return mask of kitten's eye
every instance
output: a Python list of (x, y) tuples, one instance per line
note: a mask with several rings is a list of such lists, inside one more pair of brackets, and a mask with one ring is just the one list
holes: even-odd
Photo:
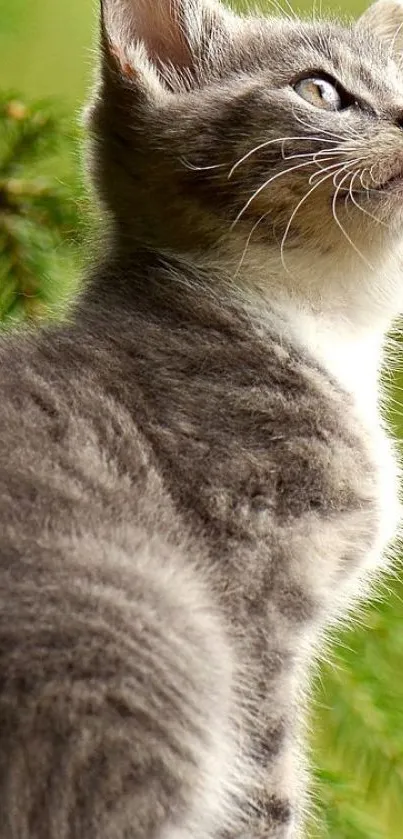
[(327, 79), (313, 76), (299, 80), (293, 85), (295, 92), (313, 106), (327, 110), (337, 111), (347, 107), (350, 102), (344, 102), (340, 91), (336, 85)]

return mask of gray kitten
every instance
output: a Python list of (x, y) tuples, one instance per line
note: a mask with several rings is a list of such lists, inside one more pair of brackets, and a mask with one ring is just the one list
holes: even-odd
[(368, 591), (399, 518), (394, 460), (377, 414), (377, 379), (385, 332), (403, 305), (403, 284), (399, 270), (403, 239), (403, 81), (396, 60), (403, 45), (403, 5), (381, 0), (353, 26), (237, 16), (212, 0), (103, 0), (100, 80), (88, 118), (92, 137), (90, 165), (106, 221), (98, 258), (69, 324), (1, 341), (0, 792), (0, 838), (5, 839), (293, 839), (300, 835), (306, 801), (304, 764), (298, 748), (308, 665), (326, 627)]

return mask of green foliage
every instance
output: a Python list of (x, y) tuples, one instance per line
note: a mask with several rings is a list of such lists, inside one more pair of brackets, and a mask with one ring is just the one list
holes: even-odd
[(316, 775), (315, 796), (319, 811), (318, 823), (310, 832), (313, 839), (399, 839), (403, 834), (403, 681), (400, 677), (403, 665), (403, 582), (392, 576), (383, 581), (378, 597), (367, 606), (354, 631), (346, 630), (334, 637), (334, 650), (328, 662), (321, 668), (321, 676), (316, 695), (316, 708), (312, 718), (313, 761), (322, 770)]
[(72, 269), (73, 241), (78, 229), (76, 203), (64, 187), (46, 173), (45, 161), (59, 149), (63, 138), (62, 124), (46, 102), (28, 106), (14, 95), (0, 95), (0, 319), (5, 323), (17, 321), (23, 318), (36, 319), (60, 309), (60, 305), (75, 285), (75, 274)]

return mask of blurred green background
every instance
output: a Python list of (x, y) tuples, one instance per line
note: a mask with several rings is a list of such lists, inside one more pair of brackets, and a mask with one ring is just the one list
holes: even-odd
[[(67, 290), (76, 287), (79, 275), (80, 252), (85, 204), (80, 184), (81, 168), (77, 125), (82, 104), (93, 77), (97, 0), (0, 0), (0, 82), (2, 91), (13, 90), (0, 109), (0, 315), (8, 310), (16, 321), (42, 298), (54, 305)], [(309, 718), (315, 786), (315, 817), (308, 832), (314, 839), (403, 839), (403, 598), (402, 574), (385, 580), (380, 597), (367, 607), (353, 627), (340, 633), (326, 653), (327, 659), (315, 681), (313, 708)], [(12, 141), (21, 157), (8, 172), (8, 188), (18, 205), (15, 228), (1, 230), (1, 166)], [(403, 437), (402, 408), (403, 379), (397, 368), (385, 373), (393, 388), (388, 419), (397, 435)], [(351, 16), (361, 12), (365, 4), (345, 1), (344, 5), (322, 4), (322, 11)], [(10, 296), (9, 278), (26, 289), (27, 269), (35, 292)], [(25, 144), (15, 139), (29, 118), (33, 127)], [(34, 140), (41, 118), (49, 136), (42, 145)], [(52, 96), (55, 105), (35, 107), (30, 102)], [(312, 15), (312, 4), (299, 3), (296, 7)], [(266, 6), (275, 13), (277, 3)]]
[[(29, 96), (53, 95), (64, 98), (71, 108), (78, 110), (93, 72), (93, 49), (95, 44), (97, 4), (96, 0), (32, 0), (0, 0), (0, 57), (1, 83), (3, 87), (13, 87), (17, 84), (21, 91)], [(341, 13), (350, 17), (361, 12), (367, 4), (353, 0), (346, 0), (342, 3), (332, 4), (317, 0), (316, 13), (330, 11), (333, 16)], [(273, 11), (280, 5), (287, 11), (287, 0), (272, 1), (259, 0), (250, 4)], [(299, 2), (292, 7), (311, 15), (314, 7), (312, 3)], [(240, 1), (233, 6), (245, 7), (246, 3)]]

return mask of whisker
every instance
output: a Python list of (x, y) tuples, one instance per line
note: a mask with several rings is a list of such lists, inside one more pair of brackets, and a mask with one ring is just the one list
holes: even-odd
[[(358, 157), (360, 158), (353, 159), (347, 162), (343, 168), (340, 172), (344, 171), (348, 171), (349, 175), (350, 174), (353, 174), (349, 171), (349, 167), (354, 165), (360, 162), (364, 158)], [(337, 186), (337, 178), (340, 173), (336, 172), (333, 177), (333, 183), (336, 188)]]
[(266, 211), (254, 224), (247, 238), (245, 246), (239, 263), (233, 278), (236, 279), (242, 267), (245, 260), (248, 249), (252, 238), (255, 231), (260, 225), (267, 216), (269, 215), (270, 211)]
[(289, 136), (291, 137), (276, 138), (265, 141), (260, 144), (249, 151), (233, 165), (228, 175), (228, 179), (231, 179), (237, 168), (254, 154), (260, 150), (276, 143), (283, 143), (289, 141), (297, 141), (299, 140), (331, 143), (331, 141), (318, 136)]
[[(334, 155), (347, 154), (351, 152), (356, 152), (357, 149), (350, 147), (345, 147), (338, 145), (336, 145), (330, 149), (322, 149), (317, 152), (301, 153), (290, 155), (283, 157), (284, 160), (304, 158), (311, 156), (313, 160), (324, 154)], [(333, 141), (327, 140), (328, 143), (332, 143)]]
[(256, 198), (273, 182), (279, 178), (294, 171), (303, 169), (308, 166), (312, 166), (312, 161), (310, 160), (288, 168), (277, 173), (262, 184), (248, 200), (242, 209), (238, 214), (231, 226), (232, 231), (242, 216)]
[[(328, 167), (320, 167), (319, 171), (314, 173), (310, 176), (309, 180), (309, 184), (312, 184), (315, 178), (320, 176), (324, 171), (329, 171), (334, 169), (340, 167), (341, 161), (337, 161), (339, 162), (335, 163)], [(356, 164), (361, 159), (356, 159), (350, 160), (342, 167), (344, 172), (348, 166)], [(338, 171), (334, 174), (334, 179), (337, 177)], [(336, 183), (333, 184), (336, 186)]]
[(184, 158), (180, 158), (180, 162), (188, 169), (192, 171), (205, 171), (223, 168), (227, 165), (225, 164), (220, 164), (204, 166), (199, 166), (195, 165), (188, 161)]
[(389, 48), (389, 58), (393, 60), (393, 53), (397, 39), (398, 38), (403, 26), (403, 21), (397, 28)]
[(362, 171), (360, 175), (360, 180), (361, 186), (363, 191), (369, 195), (370, 192), (376, 192), (378, 191), (374, 188), (376, 187), (371, 187), (365, 186), (363, 180), (365, 173), (371, 174), (370, 173), (370, 169), (371, 168), (367, 167), (362, 170)]
[(337, 215), (336, 209), (337, 203), (337, 197), (340, 192), (342, 185), (347, 178), (351, 177), (351, 173), (349, 171), (340, 182), (336, 189), (333, 197), (332, 206), (332, 211), (333, 217), (337, 225), (350, 245), (368, 267), (372, 270), (374, 270), (373, 266), (366, 259), (347, 233), (341, 222)]
[(285, 270), (289, 273), (288, 269), (286, 265), (284, 252), (286, 243), (292, 224), (292, 223), (301, 207), (313, 192), (323, 183), (332, 176), (332, 172), (329, 172), (316, 183), (308, 191), (298, 203), (294, 209), (290, 218), (287, 224), (281, 243), (280, 249), (281, 257), (281, 261), (283, 266)]
[(311, 175), (308, 181), (308, 184), (311, 185), (313, 184), (315, 179), (319, 177), (320, 178), (324, 171), (332, 170), (335, 169), (339, 169), (342, 163), (342, 161), (338, 160), (337, 162), (332, 164), (328, 167), (320, 167), (319, 171), (316, 172)]
[[(321, 132), (327, 136), (327, 137), (331, 137), (334, 141), (345, 141), (346, 138), (334, 132), (331, 132), (325, 129), (321, 128)], [(309, 123), (304, 121), (296, 112), (295, 114), (295, 109), (293, 109), (293, 115), (297, 121), (299, 123), (305, 128), (312, 130), (313, 126)]]
[[(329, 131), (325, 129), (321, 128), (321, 132), (328, 136), (340, 141), (344, 142), (346, 141), (346, 137), (334, 132)], [(293, 114), (296, 120), (305, 128), (312, 130), (313, 126), (302, 119), (299, 115), (295, 113), (295, 109), (293, 109)], [(348, 139), (358, 140), (362, 143), (362, 139), (358, 133), (350, 126), (351, 138)]]
[(375, 179), (373, 173), (374, 168), (379, 165), (378, 163), (374, 163), (369, 169), (369, 175), (372, 181), (375, 183)]
[(363, 180), (365, 173), (370, 171), (368, 167), (367, 167), (363, 169), (360, 174), (360, 180), (361, 186), (364, 191), (366, 191), (366, 188), (364, 184)]
[(360, 174), (360, 170), (357, 170), (354, 174), (352, 179), (350, 183), (349, 193), (346, 197), (346, 199), (350, 198), (352, 202), (361, 212), (369, 217), (379, 224), (384, 225), (382, 226), (389, 227), (385, 222), (374, 215), (367, 210), (358, 203), (354, 196), (353, 191), (353, 184), (356, 179)]

